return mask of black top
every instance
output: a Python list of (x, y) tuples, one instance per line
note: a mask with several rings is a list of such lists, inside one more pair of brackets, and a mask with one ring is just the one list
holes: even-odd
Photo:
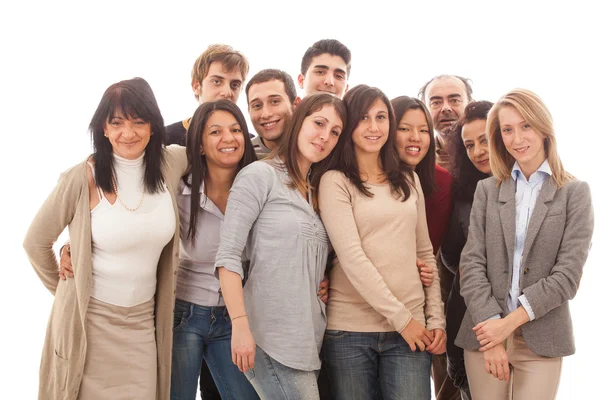
[(187, 129), (183, 126), (184, 121), (180, 121), (167, 126), (166, 125), (167, 140), (167, 145), (175, 144), (183, 146), (187, 145), (186, 144), (186, 137)]

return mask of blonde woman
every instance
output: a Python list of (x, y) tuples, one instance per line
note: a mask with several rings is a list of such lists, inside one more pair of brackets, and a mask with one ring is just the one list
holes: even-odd
[(486, 129), (489, 135), (492, 177), (479, 182), (474, 197), (468, 238), (460, 261), (461, 289), (467, 309), (455, 343), (465, 349), (465, 364), (473, 399), (508, 399), (512, 392), (512, 399), (554, 399), (558, 388), (563, 357), (575, 353), (573, 333), (568, 303), (576, 294), (590, 246), (593, 228), (593, 213), (589, 186), (566, 172), (558, 155), (551, 114), (538, 96), (528, 90), (516, 89), (503, 96), (489, 112)]

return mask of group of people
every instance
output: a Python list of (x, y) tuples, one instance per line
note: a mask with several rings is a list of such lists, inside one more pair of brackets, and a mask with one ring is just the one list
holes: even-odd
[[(568, 303), (576, 294), (591, 242), (593, 215), (589, 186), (565, 171), (558, 154), (551, 115), (541, 99), (529, 90), (514, 89), (494, 103), (473, 100), (470, 80), (457, 76), (439, 75), (425, 84), (417, 97), (400, 96), (391, 99), (378, 88), (362, 84), (348, 88), (352, 52), (338, 40), (324, 39), (311, 45), (303, 56), (297, 84), (305, 92), (302, 100), (290, 75), (276, 68), (259, 71), (246, 83), (250, 64), (243, 54), (226, 45), (210, 45), (193, 65), (191, 85), (199, 105), (192, 117), (166, 127), (150, 85), (140, 77), (115, 83), (105, 91), (90, 124), (94, 152), (66, 172), (34, 218), (23, 244), (34, 269), (55, 298), (47, 330), (40, 371), (39, 399), (195, 399), (199, 386), (203, 399), (431, 399), (430, 376), (434, 379), (436, 399), (555, 399), (563, 357), (575, 353)], [(245, 86), (249, 118), (257, 135), (252, 137), (237, 100)], [(66, 226), (71, 240), (61, 248), (59, 263), (52, 247)]]

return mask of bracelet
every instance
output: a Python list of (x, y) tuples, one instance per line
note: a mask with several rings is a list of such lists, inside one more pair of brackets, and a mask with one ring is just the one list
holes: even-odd
[(241, 315), (231, 318), (232, 323), (235, 319), (236, 319), (244, 317), (248, 317), (247, 316), (246, 314), (242, 314), (244, 315)]

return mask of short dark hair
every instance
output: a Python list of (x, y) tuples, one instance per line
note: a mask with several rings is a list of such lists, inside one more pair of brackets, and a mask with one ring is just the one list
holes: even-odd
[(450, 156), (450, 163), (449, 170), (454, 179), (454, 199), (472, 202), (477, 184), (481, 180), (490, 176), (483, 173), (476, 168), (468, 157), (467, 152), (462, 140), (461, 133), (465, 124), (478, 120), (486, 121), (488, 113), (494, 104), (488, 101), (477, 101), (467, 105), (463, 116), (455, 125), (452, 133), (449, 138), (446, 148)]
[[(428, 127), (430, 140), (429, 147), (425, 156), (414, 169), (418, 176), (422, 187), (423, 193), (426, 198), (430, 196), (436, 189), (435, 178), (435, 158), (436, 160), (435, 145), (434, 130), (431, 116), (424, 103), (416, 98), (405, 96), (400, 96), (390, 100), (396, 117), (397, 126), (407, 110), (420, 110), (424, 113)], [(395, 134), (397, 127), (396, 125), (394, 132)]]
[(449, 78), (447, 77), (455, 78), (459, 80), (464, 84), (467, 95), (467, 100), (469, 103), (473, 101), (472, 95), (473, 91), (471, 84), (471, 80), (469, 78), (465, 78), (461, 76), (455, 75), (449, 75), (443, 74), (445, 75), (438, 75), (431, 79), (421, 87), (418, 93), (418, 96), (421, 101), (424, 102), (426, 101), (425, 97), (425, 93), (427, 88), (434, 80), (442, 78)]
[(352, 139), (353, 134), (363, 117), (379, 98), (383, 101), (388, 111), (389, 127), (389, 135), (379, 154), (383, 171), (393, 192), (403, 197), (403, 201), (407, 200), (410, 196), (411, 185), (414, 185), (412, 172), (409, 167), (402, 162), (396, 149), (395, 140), (396, 121), (392, 105), (387, 97), (380, 89), (362, 84), (349, 90), (344, 97), (344, 103), (348, 112), (348, 122), (344, 127), (343, 132), (333, 153), (333, 165), (332, 169), (341, 171), (362, 194), (369, 197), (373, 196), (361, 178)]
[(301, 73), (305, 76), (313, 59), (323, 54), (328, 54), (342, 58), (346, 65), (347, 69), (347, 77), (349, 77), (351, 68), (351, 52), (346, 46), (337, 40), (333, 39), (323, 39), (316, 42), (306, 50), (301, 63)]
[(105, 91), (89, 125), (89, 129), (94, 150), (93, 154), (96, 185), (109, 194), (113, 192), (111, 177), (117, 180), (113, 165), (113, 148), (108, 138), (104, 136), (105, 125), (119, 112), (127, 119), (140, 118), (151, 125), (151, 134), (150, 139), (145, 149), (144, 160), (144, 183), (149, 193), (154, 193), (164, 190), (164, 179), (163, 175), (164, 159), (163, 147), (166, 137), (164, 121), (153, 92), (147, 81), (140, 77), (121, 81), (112, 85)]
[[(203, 145), (202, 138), (208, 120), (213, 113), (218, 110), (224, 111), (229, 113), (234, 117), (241, 127), (244, 137), (244, 154), (238, 164), (237, 172), (257, 159), (251, 140), (248, 128), (242, 112), (236, 104), (228, 100), (219, 100), (214, 102), (207, 102), (200, 105), (196, 110), (191, 120), (187, 135), (186, 144), (186, 150), (188, 162), (188, 169), (184, 175), (183, 180), (187, 186), (191, 188), (191, 210), (187, 237), (193, 241), (197, 232), (197, 218), (200, 202), (200, 186), (207, 176), (208, 172), (208, 165), (206, 159), (206, 155), (200, 153), (200, 149)], [(191, 184), (188, 180), (191, 174)]]
[(297, 97), (297, 94), (294, 82), (291, 76), (287, 73), (281, 70), (277, 69), (263, 69), (254, 75), (247, 84), (245, 90), (248, 104), (250, 100), (248, 96), (249, 96), (249, 90), (252, 85), (262, 83), (268, 82), (273, 80), (277, 80), (282, 81), (284, 85), (285, 91), (289, 99), (292, 107)]

